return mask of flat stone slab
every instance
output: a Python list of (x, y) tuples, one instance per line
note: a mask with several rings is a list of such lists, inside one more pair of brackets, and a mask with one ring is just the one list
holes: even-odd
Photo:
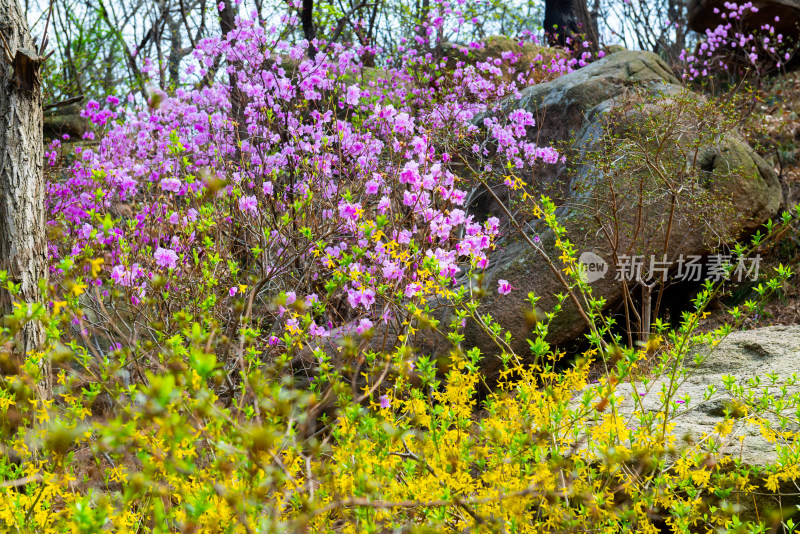
[[(684, 364), (685, 376), (678, 381), (679, 385), (671, 397), (677, 408), (669, 421), (674, 424), (671, 434), (677, 438), (676, 445), (696, 443), (708, 436), (713, 436), (723, 445), (718, 453), (740, 459), (745, 464), (756, 468), (779, 462), (778, 444), (790, 444), (779, 438), (772, 442), (768, 434), (762, 431), (762, 426), (775, 431), (800, 432), (797, 409), (785, 409), (779, 413), (766, 414), (759, 424), (752, 409), (735, 419), (730, 433), (720, 440), (716, 431), (719, 424), (724, 421), (725, 410), (746, 399), (756, 403), (765, 392), (773, 396), (780, 396), (782, 387), (786, 387), (786, 395), (797, 399), (800, 395), (800, 325), (769, 327), (731, 333), (715, 349), (705, 348), (695, 352), (705, 358), (698, 366), (688, 359)], [(641, 382), (619, 384), (616, 388), (618, 412), (625, 419), (629, 428), (636, 428), (639, 422), (632, 415), (639, 404), (634, 399), (639, 397), (644, 412), (657, 413), (662, 407), (661, 393), (668, 384), (668, 377), (658, 377), (645, 384)], [(726, 388), (726, 375), (728, 383), (733, 383), (734, 396)], [(714, 386), (717, 390), (706, 400), (709, 386)], [(780, 428), (780, 415), (787, 419), (786, 427)]]

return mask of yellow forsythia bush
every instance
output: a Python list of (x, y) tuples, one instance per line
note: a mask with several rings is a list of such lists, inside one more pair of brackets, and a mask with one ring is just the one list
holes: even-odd
[[(703, 363), (697, 346), (715, 346), (733, 328), (727, 325), (708, 335), (696, 329), (716, 289), (709, 282), (677, 329), (658, 324), (650, 343), (634, 348), (608, 343), (612, 322), (593, 307), (587, 311), (594, 325), (590, 347), (578, 359), (565, 364), (564, 354), (545, 341), (552, 313), (538, 315), (527, 358), (507, 352), (497, 383), (489, 384), (481, 371), (478, 349), (460, 349), (459, 324), (476, 313), (475, 301), (461, 291), (445, 295), (458, 305), (450, 337), (454, 346), (447, 358), (414, 355), (406, 339), (391, 353), (361, 350), (356, 374), (335, 367), (321, 350), (313, 352), (319, 371), (305, 387), (289, 372), (292, 350), (268, 362), (263, 359), (258, 329), (242, 326), (236, 360), (220, 362), (214, 348), (219, 326), (211, 316), (180, 311), (172, 316), (180, 331), (156, 344), (141, 341), (140, 350), (109, 346), (101, 353), (80, 328), (85, 317), (80, 304), (86, 286), (75, 282), (60, 307), (20, 306), (5, 321), (0, 390), (0, 526), (7, 532), (333, 532), (715, 532), (763, 532), (775, 525), (792, 531), (793, 519), (746, 512), (755, 492), (765, 489), (777, 494), (798, 475), (800, 448), (795, 424), (777, 432), (762, 415), (779, 414), (796, 423), (800, 400), (796, 378), (777, 385), (779, 395), (754, 385), (723, 384), (738, 402), (710, 434), (688, 444), (672, 433), (679, 401), (674, 389), (690, 372), (684, 362)], [(758, 470), (719, 450), (743, 422), (761, 430), (779, 452), (777, 463)], [(16, 331), (35, 320), (47, 328), (45, 349), (18, 359), (11, 347)], [(308, 310), (297, 306), (287, 309), (298, 327), (284, 340), (287, 347), (308, 345)], [(633, 400), (635, 408), (624, 413), (620, 385), (660, 376), (667, 385), (657, 390), (650, 379)], [(576, 261), (553, 216), (554, 205), (544, 203), (542, 215), (556, 231), (567, 266)], [(782, 266), (756, 290), (765, 298), (793, 274)], [(409, 309), (415, 328), (440, 329), (423, 308)], [(577, 272), (568, 272), (570, 289), (590, 300), (591, 290)], [(734, 323), (756, 308), (756, 301), (730, 311)], [(645, 410), (640, 399), (647, 395), (660, 401), (658, 411)], [(489, 334), (505, 335), (488, 316), (481, 319)], [(532, 311), (538, 298), (530, 294)]]

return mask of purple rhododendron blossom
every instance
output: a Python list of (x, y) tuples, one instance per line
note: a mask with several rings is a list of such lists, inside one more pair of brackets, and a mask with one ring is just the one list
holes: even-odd
[(405, 290), (404, 292), (404, 296), (408, 297), (412, 297), (418, 293), (421, 289), (420, 285), (416, 283), (412, 283), (407, 285)]
[[(68, 237), (53, 246), (50, 257), (84, 263), (101, 257), (114, 268), (101, 274), (132, 290), (124, 295), (136, 304), (143, 301), (153, 271), (181, 267), (180, 276), (171, 276), (160, 292), (180, 306), (189, 301), (229, 304), (256, 267), (268, 281), (257, 296), (272, 300), (291, 287), (272, 322), (268, 342), (278, 352), (296, 336), (328, 337), (329, 332), (367, 332), (376, 321), (404, 323), (407, 302), (441, 295), (466, 270), (486, 268), (500, 225), (496, 218), (479, 224), (466, 213), (467, 185), (455, 172), (463, 147), (475, 146), (476, 168), (528, 172), (536, 162), (557, 162), (561, 156), (552, 148), (531, 143), (534, 115), (522, 109), (496, 112), (535, 80), (522, 75), (511, 81), (498, 57), (477, 65), (455, 65), (452, 74), (457, 83), (443, 85), (436, 94), (408, 83), (432, 60), (419, 54), (425, 43), (404, 43), (395, 66), (382, 69), (379, 80), (353, 84), (354, 76), (363, 66), (361, 50), (335, 43), (311, 60), (307, 41), (285, 42), (256, 15), (239, 14), (234, 32), (199, 41), (187, 63), (187, 80), (203, 77), (224, 64), (246, 97), (242, 116), (233, 116), (230, 76), (219, 76), (205, 85), (182, 84), (168, 93), (154, 86), (147, 104), (130, 94), (124, 107), (114, 98), (89, 102), (84, 112), (99, 140), (90, 147), (48, 146), (46, 157), (54, 166), (65, 150), (74, 151), (62, 179), (48, 183), (48, 222), (65, 227)], [(539, 80), (543, 74), (557, 76), (578, 67), (585, 58), (560, 57), (531, 67)], [(433, 40), (432, 28), (449, 28), (463, 15), (455, 4), (431, 15), (424, 32)], [(143, 76), (159, 77), (159, 63), (140, 57)], [(297, 319), (296, 300), (314, 308), (308, 322)], [(240, 269), (242, 249), (249, 249), (258, 258), (245, 269)], [(520, 54), (504, 51), (503, 61), (519, 62)], [(285, 28), (297, 23), (294, 13), (281, 20)], [(346, 299), (349, 310), (331, 310)], [(229, 310), (209, 309), (210, 315), (228, 314)], [(479, 50), (483, 43), (470, 43), (466, 49)], [(52, 266), (54, 277), (67, 276)]]
[(374, 290), (370, 289), (356, 290), (350, 289), (347, 291), (348, 295), (348, 301), (351, 307), (355, 309), (360, 305), (369, 310), (375, 301), (375, 294)]
[(313, 320), (309, 328), (309, 334), (316, 337), (329, 337), (330, 333), (323, 327), (318, 326)]
[(238, 205), (241, 211), (249, 213), (252, 215), (256, 215), (258, 212), (258, 204), (257, 200), (255, 196), (244, 196), (239, 199)]
[(498, 292), (503, 295), (506, 295), (510, 293), (512, 289), (512, 287), (508, 281), (503, 279), (499, 279), (501, 280), (498, 280)]
[(158, 266), (163, 267), (170, 269), (174, 269), (177, 264), (178, 256), (175, 250), (158, 247), (154, 254), (155, 261)]
[(136, 279), (143, 275), (138, 263), (134, 263), (129, 270), (125, 265), (117, 265), (112, 268), (111, 277), (116, 284), (126, 287), (130, 287), (135, 283)]
[(162, 190), (172, 192), (179, 192), (183, 183), (179, 179), (175, 178), (166, 178), (160, 181), (160, 185)]
[(362, 335), (373, 327), (372, 321), (367, 318), (362, 318), (359, 322), (359, 324), (356, 329), (356, 330), (359, 335)]

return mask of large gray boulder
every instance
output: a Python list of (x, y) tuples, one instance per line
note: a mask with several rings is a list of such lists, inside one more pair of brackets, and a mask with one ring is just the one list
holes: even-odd
[[(580, 69), (547, 83), (536, 84), (524, 90), (519, 100), (509, 102), (508, 108), (521, 108), (534, 112), (537, 124), (531, 138), (541, 145), (552, 145), (571, 141), (573, 136), (587, 127), (587, 119), (596, 108), (634, 87), (658, 84), (679, 84), (668, 65), (658, 55), (648, 52), (622, 50)], [(556, 196), (567, 193), (566, 165), (542, 165), (536, 169), (536, 180), (540, 189)]]
[[(503, 79), (507, 82), (517, 80), (520, 75), (532, 82), (538, 82), (549, 76), (540, 66), (544, 65), (549, 66), (551, 62), (568, 61), (573, 56), (569, 50), (544, 46), (527, 41), (522, 41), (499, 35), (494, 35), (482, 39), (480, 49), (452, 43), (441, 43), (439, 52), (444, 56), (448, 57), (450, 67), (455, 67), (459, 61), (472, 66), (491, 60), (496, 66), (501, 67)], [(512, 52), (515, 56), (514, 62), (504, 57), (504, 53)]]
[[(620, 305), (627, 290), (615, 277), (615, 260), (623, 255), (666, 256), (672, 270), (681, 255), (709, 255), (724, 241), (754, 230), (777, 213), (783, 197), (776, 173), (734, 132), (711, 136), (697, 130), (704, 117), (680, 115), (695, 104), (702, 115), (704, 99), (679, 87), (665, 63), (653, 53), (622, 51), (554, 81), (526, 88), (520, 100), (508, 102), (507, 108), (519, 107), (532, 111), (538, 118), (536, 129), (529, 134), (541, 145), (562, 145), (570, 156), (564, 167), (535, 170), (539, 191), (550, 192), (561, 204), (557, 214), (578, 254), (591, 251), (610, 265), (607, 275), (592, 284), (594, 298), (604, 298), (606, 309)], [(478, 310), (480, 314), (489, 313), (511, 334), (511, 347), (517, 354), (526, 355), (531, 327), (524, 311), (531, 309), (526, 296), (532, 291), (539, 298), (539, 312), (550, 312), (557, 303), (556, 293), (564, 291), (560, 280), (544, 256), (548, 256), (560, 274), (567, 266), (558, 259), (561, 254), (555, 247), (555, 236), (538, 220), (524, 227), (529, 238), (539, 236), (537, 247), (531, 247), (528, 239), (513, 234), (499, 248), (483, 281), (488, 293)], [(673, 208), (668, 196), (641, 199), (661, 187), (652, 170), (625, 167), (625, 153), (618, 167), (598, 168), (594, 155), (602, 152), (598, 141), (611, 111), (634, 102), (642, 104), (616, 117), (622, 121), (614, 128), (618, 146), (639, 141), (642, 136), (663, 134), (652, 130), (654, 124), (663, 129), (680, 128), (680, 133), (661, 156), (664, 175), (682, 174), (689, 166), (698, 174), (689, 185), (699, 202), (679, 200)], [(570, 298), (550, 326), (548, 341), (557, 344), (573, 340), (587, 330), (587, 325)], [(489, 378), (500, 368), (499, 347), (472, 321), (465, 328), (464, 348), (479, 347), (485, 355), (483, 365)], [(515, 289), (508, 295), (497, 294), (497, 280), (508, 280)], [(615, 246), (611, 246), (609, 220), (616, 220)], [(661, 124), (675, 116), (675, 124)]]

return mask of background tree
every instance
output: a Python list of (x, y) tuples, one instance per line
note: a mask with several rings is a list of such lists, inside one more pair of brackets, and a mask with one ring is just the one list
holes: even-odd
[(613, 0), (604, 2), (601, 11), (600, 18), (603, 23), (602, 31), (606, 38), (620, 43), (630, 49), (650, 50), (657, 53), (671, 64), (676, 64), (682, 51), (695, 45), (698, 37), (688, 28), (688, 0)]
[[(36, 50), (28, 28), (26, 17), (17, 0), (0, 0), (0, 27), (4, 60), (0, 65), (0, 269), (6, 272), (19, 291), (13, 299), (33, 305), (41, 300), (39, 281), (46, 278), (46, 257), (42, 122), (42, 100), (39, 68), (42, 62), (41, 49)], [(38, 346), (43, 340), (43, 332), (37, 323), (31, 322), (23, 326), (18, 338), (19, 350), (26, 352)], [(0, 313), (6, 315), (13, 312), (12, 294), (4, 287), (0, 292)]]
[(599, 0), (595, 0), (593, 13), (589, 12), (586, 0), (546, 0), (543, 27), (549, 43), (558, 46), (568, 46), (567, 40), (574, 36), (582, 41), (587, 40), (596, 51), (599, 41), (599, 35), (597, 25), (597, 18), (599, 10)]
[[(44, 102), (59, 102), (79, 95), (100, 100), (111, 94), (123, 97), (130, 93), (146, 97), (146, 82), (168, 91), (179, 86), (186, 87), (195, 83), (208, 84), (217, 76), (222, 76), (221, 65), (206, 66), (207, 74), (200, 79), (182, 79), (183, 69), (192, 62), (191, 53), (202, 38), (227, 33), (237, 15), (255, 12), (264, 25), (275, 25), (287, 15), (296, 16), (300, 24), (286, 26), (285, 41), (294, 42), (316, 37), (322, 47), (331, 42), (352, 44), (362, 48), (362, 59), (367, 66), (396, 65), (399, 46), (434, 49), (436, 39), (464, 43), (494, 35), (521, 36), (527, 32), (539, 33), (544, 3), (540, 0), (522, 0), (518, 2), (491, 0), (457, 6), (464, 23), (440, 28), (431, 36), (418, 34), (428, 15), (437, 12), (437, 3), (426, 0), (306, 0), (299, 2), (280, 0), (244, 0), (240, 3), (202, 0), (60, 0), (53, 3), (52, 31), (55, 53), (45, 67)], [(51, 0), (28, 0), (28, 16), (35, 36), (43, 31), (45, 15)], [(141, 69), (145, 57), (153, 61), (153, 73), (146, 81)]]

